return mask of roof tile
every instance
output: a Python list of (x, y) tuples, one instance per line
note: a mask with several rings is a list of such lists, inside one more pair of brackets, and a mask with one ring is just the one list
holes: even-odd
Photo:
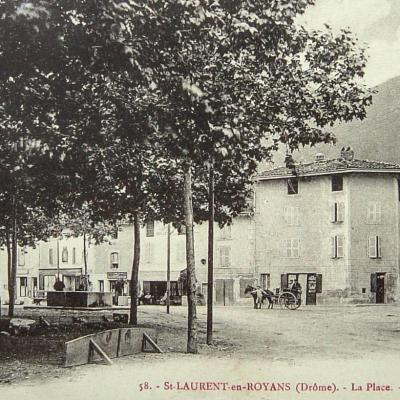
[(257, 177), (259, 179), (272, 179), (297, 175), (297, 176), (318, 175), (322, 175), (332, 173), (343, 173), (357, 171), (366, 171), (370, 170), (371, 172), (382, 171), (392, 172), (394, 171), (400, 173), (400, 165), (390, 163), (366, 160), (349, 160), (338, 158), (339, 159), (322, 160), (309, 163), (300, 163), (295, 165), (295, 170), (292, 170), (285, 167), (279, 167), (261, 172)]

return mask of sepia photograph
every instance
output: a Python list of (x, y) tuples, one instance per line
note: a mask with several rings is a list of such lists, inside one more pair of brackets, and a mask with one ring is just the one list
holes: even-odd
[(0, 400), (31, 400), (320, 399), (400, 399), (400, 0), (0, 0)]

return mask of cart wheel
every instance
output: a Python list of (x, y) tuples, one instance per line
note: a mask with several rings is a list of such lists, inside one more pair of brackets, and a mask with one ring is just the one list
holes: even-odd
[(291, 310), (295, 310), (299, 308), (300, 306), (300, 302), (298, 298), (292, 293), (290, 293), (291, 295), (285, 305), (286, 307), (287, 308)]
[(290, 292), (285, 292), (283, 293), (282, 293), (279, 299), (279, 302), (281, 306), (291, 310), (295, 310), (300, 307), (300, 303), (294, 294)]

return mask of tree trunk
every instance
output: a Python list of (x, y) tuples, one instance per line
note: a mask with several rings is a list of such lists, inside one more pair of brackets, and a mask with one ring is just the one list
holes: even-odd
[(138, 210), (136, 210), (133, 215), (134, 215), (134, 254), (131, 274), (130, 287), (131, 306), (130, 307), (130, 325), (136, 326), (138, 322), (137, 319), (137, 314), (138, 306), (137, 308), (138, 290), (138, 278), (140, 259), (140, 214)]
[(84, 254), (83, 252), (84, 258), (84, 282), (83, 280), (84, 286), (84, 290), (87, 291), (88, 291), (88, 276), (87, 259), (86, 240), (86, 233), (84, 230), (83, 237), (83, 248)]
[(207, 344), (211, 346), (213, 339), (213, 277), (214, 255), (214, 167), (212, 162), (210, 167), (209, 176), (209, 210), (208, 233), (208, 273), (207, 296)]
[(17, 221), (16, 204), (16, 200), (14, 195), (13, 204), (12, 224), (11, 239), (12, 243), (11, 244), (11, 269), (10, 280), (8, 289), (9, 295), (9, 311), (8, 315), (11, 319), (14, 315), (14, 308), (16, 297), (16, 286), (17, 264), (18, 241), (17, 238)]
[(186, 231), (186, 247), (187, 269), (187, 289), (188, 311), (188, 331), (187, 352), (195, 354), (198, 353), (197, 334), (196, 296), (196, 281), (195, 270), (194, 247), (193, 216), (191, 171), (189, 163), (184, 171), (184, 207)]
[[(6, 225), (6, 239), (7, 259), (7, 268), (8, 286), (7, 284), (9, 295), (9, 299), (10, 297), (10, 289), (12, 285), (12, 260), (11, 239), (11, 235), (10, 231), (9, 220)], [(10, 313), (10, 305), (9, 307), (9, 315)], [(13, 310), (11, 312), (13, 315)]]

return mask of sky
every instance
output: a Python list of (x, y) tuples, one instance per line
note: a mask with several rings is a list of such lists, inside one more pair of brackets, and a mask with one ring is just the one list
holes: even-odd
[(329, 24), (335, 30), (349, 27), (358, 38), (361, 44), (366, 47), (369, 58), (366, 70), (365, 82), (371, 86), (377, 85), (393, 77), (400, 75), (400, 0), (315, 0), (315, 6), (310, 7), (305, 15), (301, 17), (299, 22), (310, 28), (322, 28), (325, 23)]

